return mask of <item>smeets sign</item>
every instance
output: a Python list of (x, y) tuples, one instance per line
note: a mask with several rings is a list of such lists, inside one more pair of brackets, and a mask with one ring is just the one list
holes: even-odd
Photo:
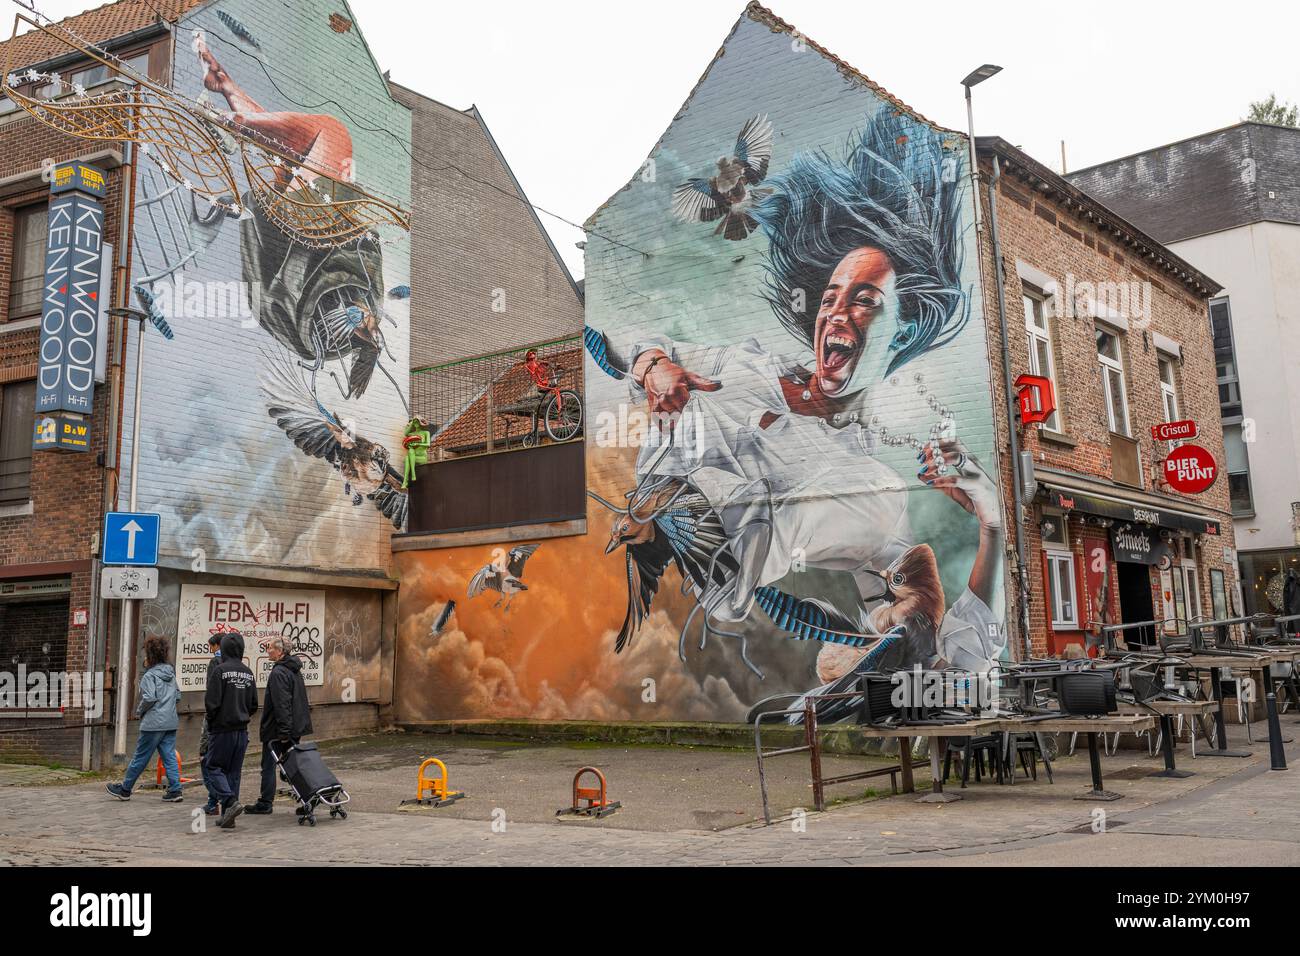
[(1163, 475), (1166, 482), (1176, 491), (1186, 494), (1199, 494), (1210, 488), (1217, 478), (1218, 468), (1217, 463), (1209, 451), (1198, 445), (1184, 444), (1173, 450), (1163, 462)]

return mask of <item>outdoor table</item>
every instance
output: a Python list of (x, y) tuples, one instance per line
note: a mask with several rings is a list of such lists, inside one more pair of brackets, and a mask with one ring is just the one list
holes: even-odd
[[(1294, 668), (1296, 662), (1300, 657), (1300, 647), (1291, 647), (1272, 645), (1264, 645), (1260, 649), (1266, 651), (1270, 659), (1270, 663), (1285, 663)], [(1276, 694), (1276, 681), (1272, 674), (1271, 666), (1263, 668), (1262, 678), (1266, 700), (1268, 694)], [(1283, 743), (1291, 743), (1293, 738), (1281, 737)], [(1270, 738), (1264, 737), (1265, 742)]]
[[(1217, 710), (1220, 705), (1213, 701), (1186, 701), (1154, 700), (1141, 704), (1120, 703), (1119, 708), (1121, 715), (1140, 715), (1154, 711), (1159, 718), (1162, 736), (1162, 750), (1165, 766), (1164, 770), (1148, 774), (1154, 777), (1185, 778), (1194, 775), (1191, 771), (1176, 769), (1173, 738), (1173, 717), (1186, 716), (1194, 720), (1200, 720)], [(1195, 729), (1192, 734), (1194, 756)]]
[(993, 721), (997, 726), (988, 729), (1016, 733), (1086, 733), (1088, 738), (1090, 765), (1093, 790), (1074, 798), (1103, 801), (1112, 801), (1122, 798), (1122, 794), (1104, 791), (1097, 740), (1098, 733), (1115, 732), (1119, 733), (1153, 729), (1158, 719), (1150, 715), (1081, 717), (1062, 716), (1005, 718)]
[[(1215, 723), (1217, 734), (1216, 748), (1209, 752), (1216, 756), (1243, 758), (1253, 756), (1252, 751), (1228, 749), (1226, 745), (1226, 727), (1224, 718), (1222, 681), (1219, 672), (1220, 668), (1245, 667), (1257, 667), (1267, 655), (1230, 655), (1208, 652), (1181, 658), (1184, 662), (1182, 666), (1194, 671), (1209, 670), (1213, 700), (1220, 706), (1215, 712)], [(1263, 668), (1268, 671), (1268, 661)]]
[(918, 723), (893, 726), (860, 725), (854, 727), (854, 732), (868, 738), (881, 739), (895, 738), (899, 741), (902, 788), (904, 793), (915, 793), (912, 763), (910, 758), (912, 737), (930, 738), (930, 758), (933, 788), (931, 793), (917, 800), (923, 803), (944, 803), (960, 800), (962, 795), (943, 791), (942, 760), (949, 737), (975, 736), (996, 731), (1001, 722), (997, 719), (976, 718), (964, 723), (930, 724)]
[[(1260, 662), (1258, 666), (1251, 666), (1251, 670), (1259, 670), (1261, 674), (1260, 683), (1263, 693), (1260, 703), (1265, 704), (1265, 712), (1270, 728), (1269, 734), (1262, 738), (1260, 742), (1269, 742), (1273, 732), (1273, 718), (1268, 715), (1266, 704), (1269, 695), (1276, 695), (1276, 686), (1272, 671), (1272, 665), (1282, 663), (1293, 665), (1300, 652), (1291, 649), (1254, 646), (1247, 649), (1257, 652)], [(1281, 736), (1280, 721), (1277, 732), (1283, 743), (1292, 743), (1294, 738)]]

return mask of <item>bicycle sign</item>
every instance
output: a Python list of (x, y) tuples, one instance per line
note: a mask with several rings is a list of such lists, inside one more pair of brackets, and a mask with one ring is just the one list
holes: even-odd
[(105, 599), (143, 600), (157, 598), (159, 577), (157, 567), (103, 567), (101, 574), (100, 596)]

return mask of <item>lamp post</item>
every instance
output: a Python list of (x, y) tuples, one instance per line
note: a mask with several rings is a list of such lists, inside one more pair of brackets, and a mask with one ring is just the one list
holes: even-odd
[[(1003, 377), (1011, 459), (1013, 524), (1017, 560), (1016, 589), (1019, 600), (1017, 618), (1026, 655), (1033, 656), (1028, 612), (1027, 554), (1022, 522), (1024, 507), (1024, 482), (1016, 417), (1017, 413), (1016, 399), (1013, 392), (1005, 300), (1005, 277), (1003, 272), (995, 203), (996, 182), (1000, 172), (995, 156), (993, 177), (989, 186), (990, 217), (991, 221), (990, 239), (993, 262), (993, 280), (996, 287)], [(992, 64), (984, 64), (969, 73), (962, 81), (967, 109), (971, 183), (974, 201), (977, 244), (982, 252), (982, 219), (979, 192), (978, 156), (975, 136), (971, 89), (1002, 71), (1002, 67)]]
[(968, 120), (968, 131), (970, 154), (970, 169), (973, 194), (975, 198), (975, 223), (978, 235), (982, 225), (980, 204), (978, 194), (978, 165), (973, 118), (973, 112), (971, 88), (1001, 72), (1002, 67), (991, 64), (984, 64), (971, 72), (961, 81), (965, 91), (965, 98)]
[[(134, 660), (134, 640), (138, 616), (138, 601), (124, 600), (122, 608), (118, 671), (115, 683), (114, 757), (125, 757), (126, 750), (129, 691), (127, 684)], [(146, 312), (129, 307), (108, 309), (108, 315), (139, 320), (137, 340), (129, 492), (129, 511), (136, 512), (137, 500), (143, 359)]]

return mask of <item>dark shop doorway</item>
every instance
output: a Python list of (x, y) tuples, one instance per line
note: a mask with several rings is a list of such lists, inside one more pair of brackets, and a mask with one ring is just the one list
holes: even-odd
[[(1121, 621), (1126, 624), (1151, 621), (1155, 618), (1151, 585), (1150, 569), (1148, 565), (1122, 561), (1116, 563), (1120, 603)], [(1155, 644), (1157, 628), (1149, 626), (1140, 629), (1126, 630), (1123, 634), (1126, 644)]]

